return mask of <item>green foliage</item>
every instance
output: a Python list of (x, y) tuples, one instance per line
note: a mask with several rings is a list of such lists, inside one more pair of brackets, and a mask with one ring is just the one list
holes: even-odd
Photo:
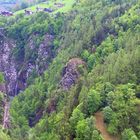
[(7, 20), (5, 17), (0, 16), (0, 28), (4, 27)]
[[(115, 133), (120, 130), (122, 131), (126, 128), (129, 128), (131, 126), (135, 131), (138, 127), (138, 123), (139, 125), (140, 120), (138, 116), (139, 112), (137, 109), (136, 104), (136, 99), (134, 91), (131, 84), (127, 84), (129, 85), (121, 85), (118, 87), (117, 88), (115, 92), (110, 92), (108, 95), (108, 105), (109, 105), (111, 109), (110, 109), (112, 113), (109, 119), (109, 130), (111, 133)], [(105, 116), (108, 113), (106, 107), (104, 111), (105, 112)], [(135, 120), (135, 122), (132, 121)], [(105, 117), (106, 120), (106, 116)]]
[(91, 115), (96, 112), (99, 108), (101, 103), (101, 100), (100, 93), (99, 93), (92, 88), (92, 90), (91, 88), (88, 94), (87, 101), (87, 109), (90, 115)]
[(102, 138), (97, 130), (94, 130), (92, 136), (92, 140), (103, 140), (103, 138)]
[(76, 110), (75, 108), (70, 119), (70, 123), (72, 128), (72, 130), (76, 130), (77, 123), (81, 120), (85, 119), (84, 118), (84, 115), (80, 110), (76, 108)]
[(0, 73), (0, 84), (4, 82), (4, 78), (2, 73)]
[(3, 120), (4, 109), (3, 106), (4, 97), (4, 93), (0, 92), (0, 124), (2, 124)]
[[(35, 85), (31, 86), (18, 96), (14, 98), (10, 112), (12, 116), (12, 123), (13, 127), (15, 125), (17, 128), (14, 130), (12, 135), (16, 134), (18, 132), (21, 137), (23, 137), (27, 136), (27, 132), (29, 129), (29, 124), (30, 126), (34, 125), (35, 117), (36, 119), (36, 114), (43, 108), (43, 104), (41, 104), (45, 101), (46, 93), (44, 90), (44, 84), (43, 84), (41, 79), (39, 78), (40, 79), (36, 79)], [(23, 95), (25, 94), (26, 96)], [(28, 100), (29, 99), (31, 100)]]
[(84, 50), (82, 54), (82, 58), (86, 61), (87, 61), (90, 54), (89, 53), (87, 50)]
[(102, 139), (99, 133), (95, 128), (95, 119), (93, 117), (89, 117), (91, 118), (84, 119), (78, 122), (76, 128), (76, 136), (75, 140), (92, 140), (90, 139), (95, 140), (102, 140)]
[(84, 140), (86, 136), (87, 137), (88, 137), (87, 134), (89, 134), (89, 130), (90, 131), (87, 125), (87, 124), (86, 120), (83, 120), (79, 121), (77, 125), (76, 131), (77, 137), (76, 135), (77, 138), (75, 139), (79, 139), (82, 140), (83, 139)]
[[(20, 60), (23, 61), (24, 59), (27, 60), (30, 58), (26, 57), (30, 55), (34, 61), (36, 58), (35, 50), (34, 53), (33, 51), (29, 53), (27, 49), (30, 49), (28, 48), (27, 48), (29, 41), (29, 39), (33, 39), (30, 37), (34, 37), (36, 41), (34, 45), (37, 47), (40, 45), (43, 40), (44, 35), (47, 34), (54, 35), (54, 36), (59, 34), (58, 30), (59, 31), (62, 25), (62, 21), (63, 17), (61, 15), (56, 19), (53, 18), (55, 17), (50, 17), (47, 13), (41, 12), (38, 13), (33, 15), (29, 17), (22, 17), (18, 18), (18, 16), (14, 19), (15, 21), (16, 22), (10, 23), (10, 26), (8, 26), (8, 36), (16, 40), (17, 42), (17, 46), (18, 47), (14, 48), (13, 52), (15, 56), (18, 61)], [(54, 45), (58, 45), (60, 43), (58, 42)], [(8, 22), (7, 24), (9, 24)]]
[(137, 136), (136, 136), (134, 131), (131, 129), (125, 129), (122, 134), (122, 140), (138, 140)]
[[(72, 139), (79, 140), (103, 140), (100, 134), (96, 129), (95, 119), (93, 117), (94, 113), (103, 108), (104, 119), (107, 124), (107, 129), (110, 134), (122, 135), (122, 140), (126, 140), (128, 139), (135, 140), (139, 139), (140, 125), (140, 113), (139, 109), (140, 105), (139, 98), (140, 67), (139, 63), (140, 57), (140, 48), (139, 44), (140, 40), (140, 23), (138, 18), (139, 8), (139, 3), (135, 0), (130, 1), (130, 0), (121, 1), (115, 0), (100, 0), (102, 1), (93, 0), (81, 1), (76, 2), (72, 11), (66, 14), (56, 14), (55, 17), (49, 15), (41, 12), (27, 17), (18, 16), (14, 19), (10, 19), (5, 25), (9, 25), (7, 31), (9, 37), (11, 37), (17, 41), (17, 46), (13, 51), (16, 58), (26, 62), (30, 61), (36, 63), (37, 52), (36, 50), (44, 39), (44, 35), (47, 33), (54, 36), (54, 40), (51, 47), (53, 54), (53, 60), (42, 77), (36, 79), (35, 83), (32, 83), (33, 79), (36, 75), (34, 72), (28, 82), (32, 84), (26, 90), (15, 97), (11, 104), (10, 114), (11, 116), (11, 125), (10, 134), (13, 139), (40, 140), (50, 139), (59, 140), (64, 139), (68, 140)], [(63, 76), (62, 71), (68, 61), (72, 58), (76, 58), (78, 57), (83, 59), (87, 65), (88, 72), (84, 73), (77, 81), (72, 88), (67, 91), (61, 89), (59, 83)], [(28, 41), (32, 37), (35, 42), (35, 47), (34, 51), (29, 48)]]
[[(9, 136), (5, 133), (4, 133), (2, 129), (0, 129), (0, 140), (11, 140)], [(0, 125), (0, 127), (1, 127), (1, 126)]]
[[(0, 124), (2, 124), (3, 121), (3, 114), (4, 114), (3, 101), (4, 101), (4, 93), (3, 93), (0, 91)], [(2, 84), (4, 82), (4, 78), (2, 73), (0, 73), (0, 84)], [(2, 132), (1, 132), (2, 133)], [(2, 135), (2, 134), (1, 135)], [(3, 134), (4, 135), (4, 134)]]
[(104, 119), (106, 122), (107, 123), (109, 123), (111, 121), (113, 113), (113, 110), (108, 106), (103, 109)]

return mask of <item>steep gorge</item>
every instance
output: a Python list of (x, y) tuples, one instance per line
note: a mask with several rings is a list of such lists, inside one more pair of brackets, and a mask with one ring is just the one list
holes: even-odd
[[(42, 41), (37, 49), (36, 50), (35, 41), (32, 37), (30, 38), (29, 39), (28, 43), (28, 47), (26, 48), (29, 56), (28, 60), (18, 61), (15, 58), (14, 53), (14, 49), (17, 47), (16, 42), (15, 40), (11, 39), (4, 35), (4, 31), (1, 31), (0, 34), (0, 71), (4, 73), (5, 81), (6, 81), (5, 86), (6, 91), (7, 95), (11, 96), (15, 96), (16, 95), (21, 91), (25, 89), (28, 85), (27, 82), (33, 73), (34, 73), (38, 76), (42, 74), (47, 68), (49, 63), (53, 57), (53, 55), (50, 47), (53, 41), (53, 36), (48, 34), (45, 35), (44, 40), (45, 41)], [(32, 52), (33, 52), (36, 51), (37, 56), (35, 60), (32, 60)]]
[[(116, 1), (105, 1), (90, 0), (82, 2), (80, 1), (73, 8), (72, 12), (65, 14), (59, 13), (52, 17), (45, 13), (41, 12), (28, 16), (18, 17), (6, 23), (10, 27), (6, 30), (2, 30), (0, 39), (1, 43), (0, 48), (0, 61), (1, 71), (5, 77), (5, 84), (0, 84), (0, 91), (7, 93), (2, 102), (4, 111), (3, 114), (2, 128), (9, 128), (7, 133), (12, 139), (19, 140), (68, 140), (81, 140), (85, 139), (90, 140), (110, 140), (117, 140), (119, 134), (120, 138), (130, 132), (135, 137), (139, 139), (140, 110), (136, 109), (140, 106), (139, 97), (137, 98), (135, 94), (139, 95), (139, 42), (140, 21), (137, 17), (140, 7), (135, 0), (131, 2), (126, 0), (122, 6)], [(9, 107), (10, 109), (10, 123), (9, 122)], [(11, 96), (13, 100), (9, 101)]]
[(12, 55), (12, 49), (16, 46), (14, 41), (13, 40), (8, 38), (4, 35), (4, 31), (1, 31), (0, 34), (0, 71), (4, 73), (5, 81), (6, 81), (5, 86), (6, 92), (9, 96), (10, 95), (14, 96), (16, 93), (16, 83), (17, 77), (16, 64)]
[[(40, 43), (39, 47), (36, 49), (35, 43), (34, 36), (31, 36), (28, 41), (28, 48), (26, 48), (29, 56), (28, 60), (20, 61), (20, 62), (16, 60), (14, 54), (14, 50), (17, 46), (16, 41), (12, 39), (7, 37), (5, 34), (5, 30), (1, 28), (0, 33), (0, 72), (2, 72), (4, 76), (5, 82), (4, 84), (0, 84), (0, 91), (7, 94), (3, 102), (4, 113), (3, 116), (3, 125), (2, 123), (3, 128), (7, 128), (9, 125), (9, 115), (10, 101), (10, 97), (14, 97), (15, 96), (20, 92), (24, 90), (30, 83), (28, 83), (28, 82), (32, 75), (34, 73), (38, 76), (42, 75), (45, 69), (46, 70), (47, 68), (49, 63), (53, 57), (53, 53), (51, 49), (54, 37), (51, 35), (47, 34), (44, 36), (44, 40)], [(37, 55), (36, 59), (34, 60), (32, 60), (32, 52), (33, 52), (36, 51)], [(33, 82), (33, 80), (29, 82)], [(31, 77), (33, 78), (35, 78), (35, 77)]]

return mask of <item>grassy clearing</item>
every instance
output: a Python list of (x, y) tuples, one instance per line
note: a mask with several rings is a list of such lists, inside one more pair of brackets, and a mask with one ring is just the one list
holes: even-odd
[[(75, 0), (57, 0), (53, 1), (55, 0), (49, 0), (51, 1), (44, 2), (30, 7), (26, 8), (26, 10), (30, 10), (34, 12), (35, 12), (37, 7), (42, 8), (49, 8), (55, 11), (51, 12), (54, 13), (54, 14), (58, 12), (67, 12), (71, 9), (73, 4), (74, 4)], [(60, 8), (59, 8), (53, 4), (55, 4), (56, 3), (60, 3), (64, 4), (64, 6)], [(21, 10), (20, 10), (14, 13), (16, 15), (23, 13), (24, 13), (24, 11), (25, 9)]]

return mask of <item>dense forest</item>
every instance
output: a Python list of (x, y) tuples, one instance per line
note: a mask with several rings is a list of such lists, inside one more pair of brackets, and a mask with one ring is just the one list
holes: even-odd
[[(9, 65), (0, 59), (0, 67), (0, 140), (140, 140), (140, 0), (76, 0), (70, 10), (66, 12), (49, 13), (41, 11), (28, 16), (23, 14), (10, 17), (6, 17), (0, 16), (0, 47), (5, 46), (11, 46), (11, 50), (7, 49), (5, 55), (9, 50)], [(10, 102), (9, 117), (9, 124), (3, 127), (3, 119), (5, 108), (5, 101)], [(12, 65), (17, 74), (15, 81), (7, 73)], [(4, 84), (6, 87), (12, 87), (12, 89), (1, 90)], [(103, 123), (107, 132), (102, 131)], [(104, 118), (102, 122), (99, 117)], [(108, 135), (110, 139), (105, 136)]]

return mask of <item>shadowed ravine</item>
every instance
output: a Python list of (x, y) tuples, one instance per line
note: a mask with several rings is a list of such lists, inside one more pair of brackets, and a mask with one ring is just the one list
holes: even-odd
[(104, 139), (105, 140), (120, 140), (118, 137), (110, 135), (107, 131), (106, 124), (105, 125), (104, 120), (102, 112), (98, 112), (95, 114), (96, 122), (96, 127), (100, 132), (101, 134)]

